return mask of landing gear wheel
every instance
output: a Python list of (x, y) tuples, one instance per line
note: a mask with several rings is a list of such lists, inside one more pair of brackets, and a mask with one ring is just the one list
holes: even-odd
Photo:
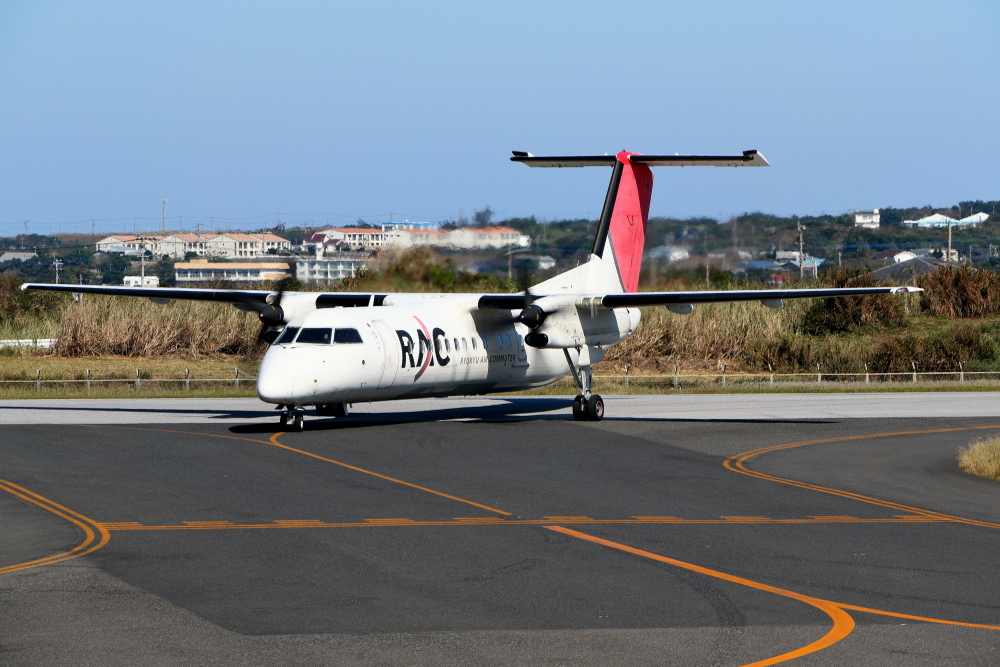
[(332, 406), (332, 415), (337, 418), (343, 418), (347, 416), (349, 412), (347, 403), (337, 403)]
[(279, 417), (279, 425), (282, 426), (286, 426), (288, 422), (288, 415), (286, 412), (282, 412), (282, 413)]
[(302, 432), (304, 429), (304, 412), (300, 410), (296, 410), (294, 414), (293, 425), (293, 429), (298, 432)]
[(586, 415), (588, 420), (595, 421), (599, 421), (603, 419), (604, 413), (604, 403), (601, 396), (594, 394), (587, 400), (586, 407)]
[(586, 411), (586, 398), (582, 395), (578, 395), (573, 399), (572, 411), (574, 420), (579, 421), (585, 421), (589, 419)]

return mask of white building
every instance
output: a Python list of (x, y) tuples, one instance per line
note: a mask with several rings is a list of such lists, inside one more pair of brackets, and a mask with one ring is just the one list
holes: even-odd
[(148, 251), (156, 255), (156, 247), (163, 237), (154, 235), (131, 235), (121, 234), (107, 237), (97, 242), (96, 247), (97, 252), (113, 253), (133, 255), (140, 255)]
[(872, 211), (858, 211), (854, 213), (855, 221), (855, 226), (868, 229), (877, 229), (880, 225), (880, 213), (879, 209), (875, 209)]
[(176, 282), (212, 282), (221, 280), (243, 282), (273, 281), (291, 277), (290, 266), (287, 262), (226, 262), (210, 263), (208, 259), (201, 258), (186, 262), (179, 262), (174, 265)]
[(138, 255), (148, 251), (155, 257), (166, 256), (175, 259), (183, 259), (189, 251), (201, 256), (211, 256), (233, 258), (268, 256), (269, 251), (291, 250), (291, 243), (287, 240), (269, 233), (257, 234), (228, 233), (206, 235), (181, 233), (164, 236), (150, 235), (135, 236), (131, 235), (114, 235), (101, 240), (96, 244), (98, 252), (118, 253), (132, 255)]
[(4, 252), (0, 257), (0, 263), (17, 260), (22, 261), (23, 262), (38, 256), (33, 252)]
[(125, 276), (123, 283), (125, 287), (159, 287), (159, 277), (155, 276)]
[(348, 259), (317, 259), (300, 259), (296, 262), (295, 275), (297, 280), (304, 283), (317, 282), (332, 282), (355, 276), (356, 272), (366, 265), (366, 260), (358, 258)]
[(950, 226), (968, 226), (975, 227), (989, 218), (989, 215), (981, 212), (957, 220), (941, 214), (935, 214), (916, 220), (903, 220), (905, 226), (921, 228), (941, 228)]
[(498, 249), (516, 247), (528, 247), (531, 243), (531, 238), (511, 227), (461, 227), (452, 230), (430, 229), (395, 229), (386, 231), (386, 245), (405, 249), (413, 247), (426, 246), (441, 247), (458, 250)]

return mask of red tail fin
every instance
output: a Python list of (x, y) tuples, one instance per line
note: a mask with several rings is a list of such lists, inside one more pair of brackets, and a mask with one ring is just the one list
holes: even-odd
[(618, 163), (622, 166), (620, 179), (610, 218), (607, 247), (612, 251), (624, 291), (633, 293), (637, 290), (644, 246), (653, 181), (653, 175), (648, 165), (629, 162), (628, 153), (623, 151), (617, 155)]

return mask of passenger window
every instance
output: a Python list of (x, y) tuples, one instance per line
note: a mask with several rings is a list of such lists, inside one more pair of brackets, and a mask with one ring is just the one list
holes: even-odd
[(502, 348), (503, 346), (503, 341), (501, 336), (497, 334), (497, 338), (498, 348)]
[(509, 348), (511, 347), (511, 343), (510, 336), (508, 335), (506, 335), (504, 336), (507, 348)]
[(482, 342), (484, 350), (488, 350), (487, 338), (484, 335), (482, 338)]
[(359, 343), (363, 343), (363, 340), (359, 332), (353, 328), (337, 328), (334, 333), (334, 342), (340, 344)]
[(288, 344), (292, 342), (299, 331), (300, 327), (285, 327), (278, 338), (276, 339), (274, 344)]
[(450, 341), (446, 338), (444, 338), (445, 347), (447, 352), (451, 352)]
[(472, 337), (471, 340), (473, 350), (477, 350), (477, 342), (475, 337)]
[(302, 344), (329, 344), (331, 341), (332, 330), (329, 328), (303, 328), (295, 342)]

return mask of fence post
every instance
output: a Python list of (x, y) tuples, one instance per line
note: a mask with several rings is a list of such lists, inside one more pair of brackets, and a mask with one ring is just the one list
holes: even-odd
[(36, 391), (41, 391), (40, 370), (39, 368), (37, 371), (36, 369)]
[(870, 377), (868, 369), (868, 364), (866, 363), (864, 364), (865, 374), (865, 383), (869, 383), (870, 381)]
[(235, 374), (234, 387), (239, 390), (239, 369), (235, 367)]
[(960, 377), (959, 381), (964, 383), (964, 369), (963, 362), (958, 362), (958, 363), (960, 370)]
[(674, 366), (673, 386), (674, 390), (678, 388), (678, 366), (676, 363)]
[(626, 386), (629, 386), (629, 376), (630, 364), (626, 364), (624, 365), (625, 377), (625, 382)]
[(91, 385), (91, 370), (87, 368), (86, 373), (86, 389), (90, 391)]
[(917, 381), (917, 373), (915, 367), (915, 362), (911, 361), (912, 375), (912, 380), (915, 384)]
[(821, 372), (821, 368), (820, 364), (816, 364), (817, 372), (817, 381), (819, 384), (822, 380)]
[(190, 390), (190, 386), (189, 369), (185, 368), (185, 389), (186, 391)]
[(140, 369), (136, 367), (136, 374), (134, 383), (134, 387), (136, 391), (140, 390), (141, 383), (140, 378)]
[(724, 363), (720, 365), (722, 374), (721, 375), (721, 382), (722, 386), (726, 386), (726, 363), (725, 365)]

